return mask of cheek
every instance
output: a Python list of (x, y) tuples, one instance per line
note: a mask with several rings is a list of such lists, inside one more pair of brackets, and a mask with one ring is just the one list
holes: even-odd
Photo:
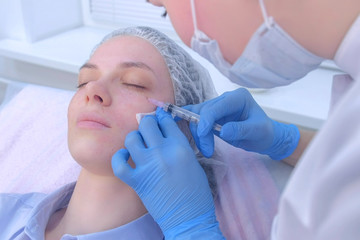
[(79, 97), (77, 93), (75, 93), (75, 94), (71, 100), (68, 107), (68, 111), (67, 115), (68, 121), (68, 128), (70, 132), (71, 126), (76, 123), (76, 114), (79, 104)]
[(146, 113), (150, 112), (155, 111), (156, 107), (147, 101), (147, 97), (143, 95), (127, 95), (127, 97), (121, 98), (116, 100), (117, 102), (114, 115), (116, 124), (119, 129), (126, 134), (134, 130), (138, 130), (138, 124), (136, 118), (136, 113)]

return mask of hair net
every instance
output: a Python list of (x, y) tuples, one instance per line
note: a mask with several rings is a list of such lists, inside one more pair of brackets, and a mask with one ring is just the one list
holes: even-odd
[(185, 50), (164, 34), (152, 28), (140, 26), (138, 27), (132, 27), (116, 30), (105, 36), (101, 42), (93, 49), (92, 53), (104, 42), (116, 36), (135, 36), (146, 40), (152, 44), (160, 53), (163, 57), (166, 63), (173, 83), (175, 100), (175, 105), (182, 106), (190, 104), (196, 104), (212, 98), (217, 95), (212, 81), (208, 71), (189, 55)]
[[(115, 30), (104, 37), (102, 41), (94, 48), (91, 54), (92, 55), (101, 44), (112, 38), (120, 36), (135, 36), (144, 39), (154, 46), (160, 53), (164, 59), (171, 77), (174, 89), (175, 103), (176, 105), (181, 106), (200, 103), (217, 96), (211, 77), (207, 70), (194, 59), (180, 46), (164, 34), (152, 28), (148, 27), (139, 26)], [(178, 123), (179, 127), (187, 137), (200, 163), (206, 172), (213, 195), (215, 196), (217, 192), (216, 187), (216, 182), (213, 170), (214, 166), (224, 167), (220, 161), (214, 160), (214, 158), (208, 159), (203, 156), (198, 149), (188, 127), (188, 123), (184, 121), (179, 121)]]

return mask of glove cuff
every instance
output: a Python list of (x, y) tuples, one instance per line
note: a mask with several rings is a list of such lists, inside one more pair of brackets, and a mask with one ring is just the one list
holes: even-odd
[(184, 239), (189, 240), (194, 239), (224, 240), (225, 239), (220, 229), (219, 224), (213, 211), (209, 211), (209, 212), (203, 215), (189, 221), (182, 223), (175, 227), (164, 232), (165, 239), (175, 239), (180, 240)]
[(276, 121), (272, 120), (273, 127), (274, 131), (274, 138), (272, 146), (270, 147), (268, 151), (264, 152), (264, 154), (266, 154), (270, 156), (273, 160), (281, 160), (288, 157), (289, 156), (293, 153), (297, 146), (300, 138), (300, 133), (298, 127), (292, 124), (288, 124), (280, 123)]

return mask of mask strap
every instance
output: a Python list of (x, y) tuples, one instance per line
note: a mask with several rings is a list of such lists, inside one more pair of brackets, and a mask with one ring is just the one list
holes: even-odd
[(192, 15), (194, 30), (194, 34), (197, 39), (200, 39), (201, 37), (201, 33), (200, 35), (199, 30), (197, 24), (197, 20), (196, 16), (195, 5), (194, 0), (190, 0), (191, 6)]
[(264, 0), (259, 0), (259, 3), (261, 10), (264, 20), (266, 26), (269, 30), (271, 28), (273, 23), (273, 19), (272, 17), (268, 17), (268, 15), (265, 7)]

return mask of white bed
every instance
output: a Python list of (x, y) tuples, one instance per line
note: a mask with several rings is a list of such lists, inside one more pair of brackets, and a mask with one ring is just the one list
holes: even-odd
[(67, 106), (74, 92), (53, 88), (40, 86), (32, 84), (23, 84), (7, 80), (0, 79), (1, 98), (0, 113), (0, 130), (1, 134), (0, 147), (0, 192), (16, 192), (21, 193), (37, 191), (40, 192), (50, 192), (59, 187), (65, 184), (76, 180), (80, 168), (72, 158), (67, 147), (67, 120), (66, 118)]

